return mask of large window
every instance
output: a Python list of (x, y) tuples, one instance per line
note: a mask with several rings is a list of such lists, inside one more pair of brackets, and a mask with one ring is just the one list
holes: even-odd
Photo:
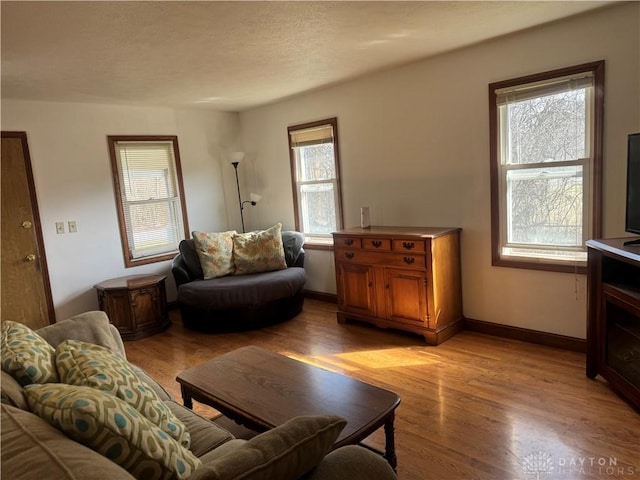
[(492, 241), (493, 265), (561, 271), (584, 271), (587, 255), (585, 244), (586, 239), (601, 236), (601, 186), (604, 61), (592, 63), (495, 83), (489, 85), (491, 150)]
[(306, 246), (329, 246), (333, 243), (331, 233), (342, 228), (341, 197), (338, 152), (337, 118), (331, 118), (326, 120), (288, 127), (295, 214), (296, 214), (296, 229), (304, 233)]
[(177, 137), (173, 136), (108, 136), (109, 145), (125, 263), (126, 267), (161, 261), (173, 258), (177, 251), (179, 242), (188, 237), (189, 233), (182, 183), (182, 179)]

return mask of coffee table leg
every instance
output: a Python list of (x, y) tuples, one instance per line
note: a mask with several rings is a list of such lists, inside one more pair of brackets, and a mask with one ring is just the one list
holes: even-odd
[(191, 395), (190, 394), (186, 388), (182, 384), (181, 386), (181, 390), (183, 401), (183, 405), (188, 408), (191, 409), (193, 408), (193, 404)]
[(386, 421), (384, 426), (385, 436), (385, 457), (388, 462), (392, 468), (396, 471), (397, 465), (397, 459), (395, 449), (394, 426), (394, 412), (392, 411)]

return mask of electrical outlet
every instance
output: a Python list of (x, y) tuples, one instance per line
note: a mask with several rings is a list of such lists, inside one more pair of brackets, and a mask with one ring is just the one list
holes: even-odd
[(63, 234), (65, 233), (64, 222), (57, 222), (55, 223), (56, 229), (56, 233), (59, 234)]
[(77, 231), (77, 225), (76, 221), (68, 221), (68, 229), (69, 233), (76, 233)]

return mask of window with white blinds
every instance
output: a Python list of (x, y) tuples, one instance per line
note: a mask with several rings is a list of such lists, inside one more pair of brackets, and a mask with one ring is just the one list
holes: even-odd
[(342, 228), (342, 216), (337, 134), (337, 118), (333, 118), (311, 123), (288, 127), (293, 186), (294, 206), (296, 217), (296, 229), (305, 235), (305, 244), (309, 247), (314, 245), (333, 245), (332, 232)]
[(604, 62), (588, 64), (497, 83), (490, 85), (491, 119), (492, 237), (494, 265), (561, 271), (575, 271), (586, 266), (587, 255), (585, 241), (597, 235), (600, 229), (601, 180), (602, 144)]
[(125, 262), (127, 267), (169, 259), (173, 257), (177, 251), (179, 242), (188, 237), (188, 228), (181, 176), (177, 138), (173, 136), (108, 136), (112, 164)]

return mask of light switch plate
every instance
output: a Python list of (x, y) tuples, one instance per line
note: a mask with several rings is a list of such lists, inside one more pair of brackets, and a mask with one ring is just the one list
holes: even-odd
[(55, 223), (56, 229), (56, 233), (59, 234), (63, 234), (65, 233), (64, 222), (57, 222)]
[(76, 233), (77, 231), (77, 225), (76, 221), (68, 221), (68, 229), (69, 233)]

